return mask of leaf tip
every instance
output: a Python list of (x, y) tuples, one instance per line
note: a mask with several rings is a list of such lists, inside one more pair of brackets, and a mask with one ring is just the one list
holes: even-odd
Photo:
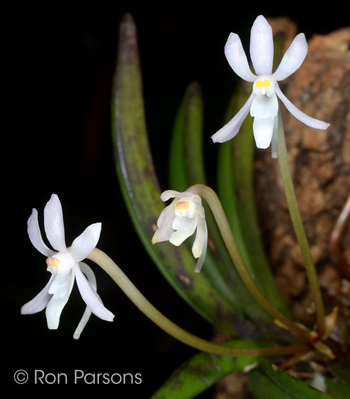
[(124, 24), (135, 25), (135, 24), (132, 14), (129, 12), (128, 12), (124, 14), (120, 21), (120, 24)]

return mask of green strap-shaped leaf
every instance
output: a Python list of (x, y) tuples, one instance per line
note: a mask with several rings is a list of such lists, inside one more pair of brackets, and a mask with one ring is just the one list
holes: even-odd
[(326, 378), (326, 382), (327, 388), (331, 396), (336, 399), (350, 398), (350, 361), (346, 361), (339, 364), (335, 364), (330, 366), (328, 370), (333, 376), (333, 378)]
[(218, 195), (222, 203), (227, 218), (230, 224), (231, 229), (234, 235), (236, 243), (245, 262), (251, 271), (251, 263), (242, 229), (235, 186), (234, 175), (232, 165), (232, 145), (231, 141), (220, 144), (219, 148), (218, 167), (218, 178), (217, 182), (218, 188)]
[(274, 371), (268, 362), (260, 359), (261, 368), (252, 370), (249, 377), (249, 385), (254, 395), (259, 399), (331, 399), (330, 396), (315, 389), (309, 386), (303, 382), (292, 377), (284, 371)]
[(186, 92), (175, 118), (171, 139), (169, 157), (169, 188), (182, 192), (186, 190), (190, 185), (188, 177), (186, 161), (186, 157), (184, 149), (185, 142), (184, 129), (186, 124), (188, 109), (188, 102), (191, 101), (192, 95), (191, 87), (189, 87)]
[(350, 398), (350, 389), (338, 381), (332, 379), (327, 377), (326, 380), (326, 384), (328, 392), (331, 396), (332, 398), (337, 399), (343, 399)]
[(348, 360), (343, 362), (331, 365), (328, 369), (333, 376), (349, 390), (350, 390), (350, 360)]
[[(232, 372), (242, 372), (248, 367), (256, 364), (257, 359), (253, 357), (244, 357), (234, 358), (226, 356), (218, 356), (205, 353), (199, 352), (176, 370), (170, 377), (157, 391), (150, 399), (190, 399), (195, 397)], [(245, 348), (260, 347), (252, 342), (241, 340), (236, 340), (225, 343), (230, 346), (240, 348)]]
[(160, 190), (149, 148), (145, 120), (142, 90), (142, 83), (137, 41), (136, 28), (131, 15), (127, 14), (122, 20), (120, 26), (119, 46), (117, 66), (113, 84), (112, 107), (112, 135), (114, 144), (116, 161), (116, 168), (122, 191), (130, 216), (144, 246), (164, 276), (179, 294), (183, 298), (203, 317), (231, 336), (237, 336), (237, 331), (235, 327), (236, 313), (211, 284), (207, 277), (202, 273), (198, 274), (194, 273), (195, 262), (191, 253), (185, 246), (175, 247), (168, 243), (151, 244), (151, 239), (156, 228), (156, 222), (164, 206), (160, 198)]

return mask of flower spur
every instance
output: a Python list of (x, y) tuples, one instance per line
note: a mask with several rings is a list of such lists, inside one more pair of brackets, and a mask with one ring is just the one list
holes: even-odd
[(234, 33), (230, 34), (225, 47), (225, 55), (233, 71), (244, 80), (253, 83), (253, 89), (251, 95), (237, 114), (224, 126), (212, 136), (213, 142), (225, 142), (234, 137), (238, 132), (249, 111), (254, 120), (253, 125), (254, 138), (258, 148), (267, 148), (272, 143), (272, 157), (277, 158), (278, 122), (278, 111), (279, 103), (277, 97), (281, 100), (292, 115), (311, 128), (324, 130), (328, 128), (329, 124), (306, 115), (291, 103), (282, 92), (277, 82), (285, 79), (295, 72), (304, 61), (308, 48), (304, 33), (297, 35), (283, 57), (280, 64), (274, 73), (272, 73), (273, 54), (274, 54), (272, 29), (265, 18), (261, 15), (256, 18), (251, 30), (250, 47), (251, 60), (257, 76), (252, 73), (239, 36)]
[(21, 314), (34, 314), (46, 308), (47, 325), (49, 329), (57, 329), (62, 311), (70, 296), (75, 278), (82, 297), (87, 306), (82, 318), (74, 334), (74, 338), (78, 339), (92, 313), (105, 321), (113, 321), (114, 315), (106, 309), (96, 291), (96, 281), (94, 273), (88, 265), (82, 262), (96, 246), (101, 232), (101, 223), (96, 223), (87, 227), (82, 234), (74, 240), (71, 247), (66, 248), (62, 208), (58, 196), (53, 194), (44, 209), (44, 225), (47, 238), (56, 252), (48, 248), (42, 239), (38, 219), (38, 212), (34, 208), (28, 220), (28, 234), (31, 242), (37, 250), (46, 256), (47, 270), (52, 274), (50, 280), (41, 292), (32, 300), (21, 307)]

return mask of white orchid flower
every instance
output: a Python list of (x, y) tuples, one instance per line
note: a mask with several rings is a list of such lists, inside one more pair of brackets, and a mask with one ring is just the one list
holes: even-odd
[(106, 309), (96, 291), (96, 281), (94, 273), (88, 265), (82, 262), (96, 246), (101, 232), (101, 223), (96, 223), (87, 227), (83, 233), (74, 240), (71, 247), (66, 248), (63, 217), (61, 204), (57, 195), (53, 194), (44, 209), (44, 225), (47, 238), (55, 251), (48, 248), (42, 238), (38, 221), (38, 212), (34, 208), (28, 220), (28, 235), (33, 246), (46, 257), (47, 269), (52, 275), (49, 281), (42, 291), (33, 299), (21, 307), (21, 314), (34, 314), (46, 308), (47, 325), (49, 329), (57, 329), (62, 311), (70, 296), (75, 278), (82, 297), (87, 306), (83, 316), (74, 334), (74, 338), (78, 339), (92, 313), (105, 321), (113, 321), (114, 315)]
[(165, 202), (174, 197), (174, 201), (162, 211), (157, 222), (157, 229), (152, 239), (153, 244), (159, 242), (168, 241), (176, 246), (180, 245), (197, 230), (196, 236), (192, 248), (193, 256), (198, 260), (195, 268), (195, 272), (200, 272), (206, 256), (208, 236), (207, 227), (205, 217), (205, 211), (202, 205), (201, 197), (188, 191), (183, 192), (179, 192), (172, 190), (168, 190), (162, 193), (161, 200)]
[(213, 142), (225, 142), (234, 137), (238, 132), (249, 111), (254, 120), (253, 130), (257, 148), (267, 148), (272, 143), (272, 157), (277, 158), (278, 118), (277, 114), (279, 105), (277, 95), (292, 115), (311, 128), (324, 130), (328, 128), (329, 124), (306, 115), (293, 105), (282, 92), (277, 82), (285, 79), (295, 72), (301, 65), (308, 51), (308, 46), (303, 33), (297, 35), (284, 55), (278, 68), (272, 74), (273, 57), (274, 53), (272, 28), (264, 17), (261, 15), (256, 18), (251, 30), (250, 45), (250, 52), (251, 60), (257, 75), (252, 73), (239, 36), (234, 33), (230, 34), (225, 47), (225, 55), (233, 71), (244, 80), (253, 83), (253, 89), (251, 95), (240, 110), (228, 123), (212, 136)]

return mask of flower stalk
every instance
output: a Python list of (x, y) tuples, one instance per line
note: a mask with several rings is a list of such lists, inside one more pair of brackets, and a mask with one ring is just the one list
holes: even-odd
[(86, 257), (101, 267), (114, 281), (137, 307), (142, 312), (159, 327), (178, 340), (190, 346), (202, 351), (218, 355), (224, 355), (236, 357), (241, 356), (255, 356), (259, 357), (285, 355), (289, 355), (297, 353), (304, 353), (310, 350), (310, 346), (304, 344), (300, 344), (287, 346), (258, 348), (236, 348), (214, 343), (207, 341), (188, 332), (171, 321), (156, 309), (140, 292), (136, 287), (110, 257), (100, 250), (96, 248)]
[(337, 219), (331, 234), (330, 238), (329, 247), (329, 251), (330, 255), (338, 270), (339, 275), (341, 279), (350, 280), (350, 275), (349, 266), (346, 261), (341, 251), (340, 244), (340, 240), (344, 232), (346, 226), (350, 219), (350, 194)]
[(188, 189), (194, 193), (196, 193), (206, 200), (213, 214), (223, 239), (230, 255), (239, 273), (250, 292), (266, 311), (276, 320), (285, 326), (303, 341), (307, 341), (311, 331), (294, 323), (277, 309), (264, 295), (250, 273), (241, 255), (231, 231), (230, 226), (218, 197), (212, 189), (202, 184), (197, 184)]
[(282, 120), (281, 110), (279, 108), (278, 139), (278, 159), (280, 171), (288, 207), (293, 226), (301, 252), (310, 286), (311, 291), (313, 295), (316, 307), (317, 330), (320, 338), (322, 338), (325, 332), (324, 309), (323, 300), (316, 270), (311, 254), (307, 238), (305, 232), (296, 197), (289, 165)]

